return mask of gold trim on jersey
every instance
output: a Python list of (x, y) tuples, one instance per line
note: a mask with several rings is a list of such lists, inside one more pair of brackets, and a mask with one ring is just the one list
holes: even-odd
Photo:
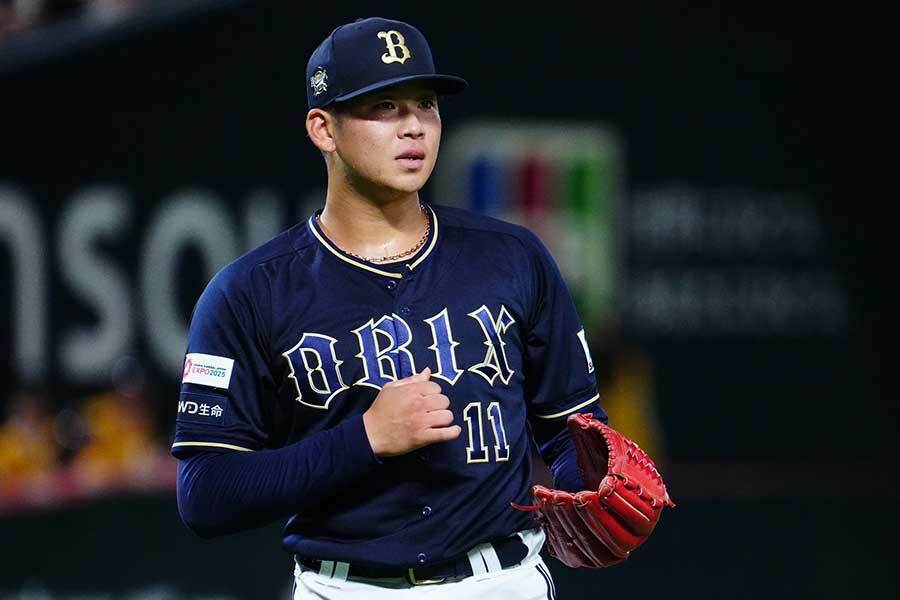
[(599, 399), (599, 393), (590, 399), (571, 408), (560, 412), (548, 415), (534, 415), (538, 418), (547, 419), (551, 419), (566, 415), (592, 403), (598, 399)]
[[(308, 220), (308, 227), (317, 239), (333, 254), (340, 259), (356, 267), (384, 276), (397, 279), (402, 279), (402, 274), (385, 271), (378, 269), (359, 261), (353, 259), (346, 256), (336, 249), (324, 235), (321, 235), (313, 223), (315, 215)], [(438, 236), (438, 222), (436, 214), (429, 205), (428, 208), (432, 215), (434, 226), (434, 232), (431, 242), (425, 251), (416, 261), (409, 265), (409, 269), (412, 270), (422, 262), (432, 251), (436, 243)]]
[(414, 262), (409, 267), (410, 270), (414, 269), (419, 264), (428, 256), (436, 244), (438, 237), (438, 220), (436, 214), (430, 206), (428, 206), (429, 211), (433, 214), (434, 232), (431, 243), (425, 252)]
[(253, 450), (238, 446), (229, 444), (210, 442), (178, 442), (173, 444), (172, 448), (188, 446), (193, 446), (212, 447), (223, 448), (247, 452), (252, 452)]

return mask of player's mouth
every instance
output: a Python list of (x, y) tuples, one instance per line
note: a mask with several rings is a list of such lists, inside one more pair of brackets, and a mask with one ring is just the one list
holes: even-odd
[(417, 168), (424, 164), (425, 154), (423, 151), (417, 150), (407, 150), (395, 157), (400, 163), (409, 168)]

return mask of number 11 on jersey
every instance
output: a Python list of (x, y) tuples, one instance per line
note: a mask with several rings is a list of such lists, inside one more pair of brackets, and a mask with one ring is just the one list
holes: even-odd
[[(489, 448), (485, 445), (484, 434), (484, 426), (481, 402), (470, 402), (463, 411), (463, 417), (466, 422), (468, 434), (467, 463), (482, 463), (489, 462)], [(494, 462), (508, 461), (510, 454), (510, 449), (506, 436), (503, 424), (502, 415), (499, 402), (490, 402), (487, 408), (487, 418), (492, 430), (494, 442)]]

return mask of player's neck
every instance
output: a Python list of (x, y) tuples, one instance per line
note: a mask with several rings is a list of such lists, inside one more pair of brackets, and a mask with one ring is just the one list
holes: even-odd
[(320, 216), (320, 225), (330, 240), (343, 250), (368, 257), (390, 256), (402, 252), (415, 245), (421, 238), (425, 230), (425, 219), (420, 208), (418, 193), (413, 193), (380, 203), (375, 203), (368, 199), (355, 194), (332, 194), (330, 189), (325, 207)]

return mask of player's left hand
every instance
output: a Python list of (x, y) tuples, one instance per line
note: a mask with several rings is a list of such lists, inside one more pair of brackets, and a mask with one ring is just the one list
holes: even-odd
[(647, 539), (657, 524), (663, 508), (675, 506), (653, 461), (638, 445), (607, 425), (587, 414), (573, 414), (566, 420), (576, 448), (579, 468), (586, 490), (574, 494), (535, 485), (532, 493), (537, 504), (527, 507), (513, 504), (514, 508), (531, 511), (546, 533), (550, 554), (571, 567), (606, 567), (626, 560), (631, 552)]

